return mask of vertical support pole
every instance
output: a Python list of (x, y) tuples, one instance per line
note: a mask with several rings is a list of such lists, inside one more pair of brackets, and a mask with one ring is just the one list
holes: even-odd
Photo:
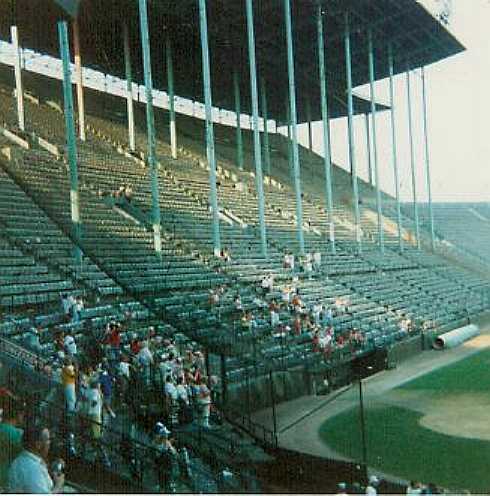
[(243, 146), (243, 142), (241, 124), (241, 109), (240, 86), (239, 75), (237, 69), (235, 68), (233, 73), (234, 89), (235, 106), (236, 122), (236, 143), (237, 163), (239, 170), (243, 170), (244, 166)]
[(311, 105), (310, 99), (308, 98), (307, 97), (306, 104), (307, 121), (308, 129), (308, 147), (310, 151), (313, 151), (313, 147), (312, 126)]
[(158, 173), (158, 169), (156, 157), (156, 145), (153, 104), (152, 102), (153, 94), (150, 47), (148, 27), (147, 4), (147, 0), (139, 0), (139, 10), (144, 72), (146, 104), (147, 132), (148, 148), (148, 165), (150, 170), (151, 184), (152, 208), (152, 221), (154, 237), (154, 245), (156, 253), (160, 256), (162, 248), (161, 237), (161, 224), (159, 200)]
[(273, 429), (274, 437), (276, 437), (277, 433), (277, 424), (276, 403), (275, 391), (273, 379), (273, 373), (270, 369), (269, 374), (270, 391), (271, 397), (272, 407), (273, 425)]
[(367, 112), (365, 115), (366, 143), (366, 146), (368, 162), (368, 175), (369, 185), (373, 185), (372, 162), (371, 146), (370, 127), (369, 116)]
[(134, 107), (132, 92), (132, 78), (131, 57), (128, 26), (126, 20), (123, 23), (123, 37), (124, 51), (125, 69), (126, 83), (127, 81), (126, 89), (127, 109), (128, 129), (129, 149), (134, 152), (136, 148), (135, 137)]
[(288, 164), (290, 177), (292, 183), (294, 180), (293, 164), (292, 151), (291, 128), (290, 110), (289, 103), (289, 97), (286, 102), (287, 129), (287, 133), (288, 143), (287, 141), (288, 149)]
[(18, 117), (18, 124), (21, 131), (25, 131), (25, 121), (24, 104), (22, 80), (21, 71), (21, 53), (19, 47), (17, 26), (11, 26), (11, 34), (12, 48), (14, 52), (14, 70), (16, 90), (17, 109)]
[(372, 124), (372, 134), (374, 166), (374, 177), (376, 184), (376, 200), (377, 212), (378, 234), (378, 243), (381, 254), (384, 254), (384, 235), (382, 217), (382, 203), (380, 187), (378, 164), (377, 142), (376, 127), (376, 101), (374, 85), (375, 76), (374, 57), (374, 51), (371, 30), (368, 34), (369, 66), (370, 92)]
[(259, 225), (261, 245), (261, 252), (263, 257), (267, 258), (267, 244), (265, 218), (265, 207), (263, 183), (262, 164), (261, 148), (259, 126), (259, 111), (257, 81), (255, 42), (253, 7), (252, 0), (246, 0), (247, 33), (248, 39), (249, 66), (250, 74), (251, 96), (253, 124), (254, 150), (255, 172), (255, 178), (258, 201)]
[(303, 230), (302, 195), (301, 191), (299, 155), (297, 129), (296, 95), (295, 82), (294, 57), (293, 48), (291, 13), (290, 0), (284, 0), (287, 47), (288, 72), (289, 88), (289, 100), (290, 114), (292, 129), (292, 150), (294, 181), (294, 187), (296, 199), (297, 236), (298, 237), (299, 251), (300, 255), (304, 255), (305, 249)]
[(216, 162), (215, 153), (214, 132), (212, 116), (212, 98), (210, 68), (207, 21), (206, 0), (199, 0), (200, 24), (200, 31), (203, 69), (203, 79), (205, 102), (206, 124), (206, 138), (207, 158), (210, 169), (210, 174), (209, 178), (210, 184), (210, 201), (212, 212), (213, 240), (214, 252), (217, 257), (221, 250), (219, 218), (216, 179)]
[(396, 135), (395, 114), (394, 91), (394, 78), (393, 55), (392, 47), (390, 44), (388, 48), (389, 66), (390, 108), (392, 137), (393, 168), (394, 176), (397, 219), (398, 239), (399, 249), (401, 253), (403, 250), (402, 225), (399, 187), (398, 167), (397, 156), (397, 144)]
[(222, 399), (223, 405), (225, 405), (227, 401), (228, 380), (227, 376), (226, 357), (223, 353), (220, 356), (221, 367), (221, 371), (222, 393)]
[(172, 47), (169, 33), (167, 31), (166, 40), (166, 56), (167, 76), (169, 107), (169, 113), (170, 123), (169, 121), (170, 132), (171, 154), (173, 159), (177, 159), (177, 138), (176, 123), (175, 104), (174, 83), (173, 66)]
[(359, 410), (360, 418), (361, 436), (362, 452), (362, 456), (363, 472), (367, 474), (367, 441), (366, 437), (365, 414), (363, 395), (362, 378), (363, 377), (359, 376)]
[(425, 149), (426, 171), (426, 176), (428, 196), (429, 211), (431, 242), (431, 248), (434, 253), (435, 249), (435, 243), (434, 220), (432, 201), (431, 187), (430, 164), (428, 133), (427, 110), (427, 95), (426, 90), (425, 69), (423, 66), (421, 75), (422, 79), (423, 107), (423, 115), (424, 133)]
[(412, 185), (413, 201), (413, 211), (415, 226), (415, 231), (417, 250), (421, 250), (420, 239), (418, 209), (417, 198), (416, 182), (415, 165), (415, 154), (413, 136), (413, 121), (412, 117), (411, 94), (411, 88), (410, 71), (407, 66), (406, 75), (407, 93), (408, 113), (409, 135), (410, 148), (411, 166)]
[(270, 151), (268, 121), (267, 96), (266, 80), (262, 77), (261, 82), (262, 106), (262, 116), (264, 121), (263, 142), (263, 150), (265, 170), (268, 175), (270, 175), (271, 170)]
[(328, 102), (327, 86), (325, 64), (324, 31), (322, 13), (322, 7), (318, 3), (317, 10), (317, 31), (319, 71), (321, 98), (321, 106), (323, 130), (324, 155), (325, 195), (328, 222), (329, 224), (329, 237), (331, 251), (334, 255), (336, 251), (335, 242), (335, 237), (333, 217), (333, 199), (332, 186), (331, 163), (331, 154), (330, 131), (329, 125)]
[(82, 141), (86, 141), (85, 128), (85, 112), (84, 105), (83, 82), (83, 78), (81, 58), (80, 39), (78, 18), (73, 21), (74, 60), (75, 64), (75, 75), (77, 94), (77, 104), (79, 127), (79, 136)]
[(60, 56), (62, 60), (63, 74), (64, 109), (66, 132), (67, 151), (70, 177), (70, 197), (72, 228), (73, 236), (75, 240), (74, 257), (76, 267), (81, 267), (82, 259), (82, 255), (80, 247), (81, 237), (80, 212), (79, 199), (77, 157), (76, 138), (74, 118), (72, 87), (70, 65), (70, 58), (67, 23), (63, 21), (58, 23), (58, 31), (60, 51)]
[(360, 220), (360, 213), (357, 175), (355, 151), (353, 112), (352, 76), (350, 37), (350, 29), (349, 14), (345, 12), (345, 33), (344, 37), (345, 45), (346, 69), (347, 89), (348, 117), (348, 130), (349, 158), (352, 176), (352, 181), (355, 221), (356, 239), (358, 251), (360, 254), (362, 251), (361, 229)]

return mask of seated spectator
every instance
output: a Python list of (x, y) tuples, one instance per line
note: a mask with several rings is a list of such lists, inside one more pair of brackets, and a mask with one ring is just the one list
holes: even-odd
[(374, 475), (373, 475), (369, 477), (368, 485), (367, 485), (365, 494), (368, 496), (376, 496), (377, 494), (377, 489), (379, 485), (379, 479)]
[(293, 297), (291, 301), (292, 310), (293, 310), (297, 313), (301, 313), (303, 310), (303, 303), (300, 297), (299, 290)]
[(321, 252), (318, 250), (314, 252), (313, 257), (313, 267), (317, 272), (320, 271), (321, 267)]
[(226, 263), (232, 262), (231, 261), (231, 256), (229, 251), (225, 248), (223, 249), (221, 249), (220, 256), (221, 259)]
[(220, 299), (220, 294), (218, 290), (210, 290), (210, 294), (209, 299), (210, 307), (213, 308), (219, 305)]
[(125, 185), (124, 188), (123, 195), (127, 202), (131, 202), (133, 197), (133, 191), (132, 186), (128, 184), (129, 185)]
[(243, 309), (241, 298), (239, 294), (237, 294), (234, 299), (234, 302), (235, 310), (240, 313), (244, 310)]
[(266, 294), (272, 291), (273, 287), (273, 280), (272, 275), (268, 274), (263, 277), (261, 281), (261, 287), (263, 294)]
[(74, 295), (72, 294), (71, 293), (68, 297), (68, 303), (70, 311), (70, 315), (73, 320), (74, 312), (74, 308), (76, 303), (76, 299)]
[(39, 354), (42, 349), (40, 341), (40, 331), (39, 327), (32, 327), (29, 331), (28, 335), (27, 335), (25, 343), (27, 348), (34, 353)]
[(411, 481), (407, 487), (406, 492), (407, 495), (414, 495), (412, 496), (420, 495), (422, 492), (422, 486), (421, 482)]
[(62, 493), (64, 484), (64, 473), (53, 473), (53, 480), (50, 475), (46, 463), (48, 457), (50, 445), (50, 430), (43, 425), (37, 424), (32, 419), (27, 425), (23, 435), (23, 446), (24, 450), (18, 455), (11, 465), (8, 476), (8, 480), (9, 492), (16, 493), (32, 493), (36, 494), (51, 493)]
[(83, 300), (81, 296), (78, 296), (75, 300), (73, 304), (71, 309), (72, 315), (72, 322), (77, 323), (79, 322), (81, 317), (81, 313), (84, 308), (84, 304)]
[(296, 315), (295, 320), (294, 318), (293, 325), (294, 333), (297, 337), (298, 336), (302, 333), (302, 323), (300, 315)]
[(69, 318), (71, 314), (71, 302), (68, 297), (69, 296), (65, 293), (64, 292), (61, 296), (61, 301), (63, 312), (66, 318)]
[(322, 310), (322, 305), (318, 302), (314, 304), (312, 310), (312, 317), (314, 322), (316, 326), (320, 325), (321, 321), (320, 315)]
[(277, 306), (272, 306), (270, 312), (270, 321), (271, 325), (273, 328), (277, 326), (279, 324), (280, 320), (278, 312), (276, 310)]
[(0, 487), (3, 491), (1, 492), (6, 492), (8, 485), (8, 471), (14, 459), (19, 455), (22, 450), (22, 438), (23, 432), (22, 428), (24, 420), (25, 408), (24, 402), (10, 393), (10, 394), (2, 397), (1, 403), (3, 412), (2, 416), (2, 420), (0, 424)]

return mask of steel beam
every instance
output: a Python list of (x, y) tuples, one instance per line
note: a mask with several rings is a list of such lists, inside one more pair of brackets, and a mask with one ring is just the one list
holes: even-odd
[(161, 255), (162, 246), (161, 237), (161, 223), (159, 199), (158, 166), (156, 156), (156, 142), (153, 105), (153, 92), (150, 47), (148, 27), (147, 0), (139, 0), (139, 5), (140, 27), (142, 47), (145, 88), (147, 129), (148, 151), (148, 156), (147, 160), (150, 171), (152, 206), (152, 222), (154, 238), (154, 247), (157, 254)]
[(296, 199), (296, 209), (297, 235), (300, 255), (305, 255), (305, 247), (303, 231), (303, 222), (302, 199), (300, 176), (300, 170), (298, 141), (297, 120), (296, 97), (294, 59), (291, 14), (290, 0), (284, 0), (285, 20), (287, 48), (288, 73), (289, 89), (289, 100), (292, 134), (292, 138), (293, 178), (293, 182)]
[(265, 205), (263, 185), (262, 162), (259, 123), (259, 111), (257, 81), (256, 57), (255, 48), (255, 39), (253, 5), (252, 0), (246, 0), (246, 7), (247, 29), (251, 94), (253, 125), (254, 151), (255, 171), (255, 179), (258, 201), (259, 227), (261, 246), (261, 252), (263, 257), (267, 257), (267, 243), (265, 219)]
[(72, 233), (75, 240), (75, 246), (73, 252), (76, 267), (81, 269), (82, 259), (82, 254), (80, 246), (81, 238), (80, 205), (79, 196), (77, 148), (74, 117), (72, 87), (69, 44), (68, 37), (68, 28), (65, 20), (58, 23), (58, 32), (60, 52), (60, 56), (62, 60), (64, 103), (65, 128), (70, 181), (70, 197), (72, 228)]
[(206, 0), (199, 0), (200, 33), (202, 54), (203, 77), (203, 81), (205, 101), (206, 127), (206, 138), (207, 158), (210, 171), (209, 173), (210, 191), (210, 203), (212, 214), (213, 246), (215, 256), (219, 256), (221, 251), (220, 227), (219, 222), (219, 211), (217, 194), (216, 175), (216, 165), (214, 133), (212, 114), (212, 97), (210, 67), (207, 18)]
[(406, 74), (407, 95), (408, 115), (408, 125), (409, 135), (411, 167), (413, 202), (413, 211), (415, 227), (415, 233), (417, 249), (421, 250), (420, 235), (419, 222), (417, 196), (416, 179), (415, 166), (416, 168), (415, 159), (415, 153), (413, 135), (413, 120), (412, 115), (410, 71), (408, 68)]
[(369, 68), (370, 90), (372, 129), (373, 157), (374, 173), (374, 177), (376, 184), (376, 202), (377, 212), (378, 234), (378, 243), (381, 254), (384, 254), (384, 236), (382, 212), (382, 203), (380, 186), (378, 164), (377, 140), (376, 125), (377, 109), (376, 111), (375, 79), (374, 52), (371, 31), (368, 32), (368, 50)]
[(345, 15), (345, 25), (344, 38), (345, 46), (347, 91), (348, 113), (348, 137), (349, 161), (351, 170), (354, 208), (355, 228), (355, 236), (358, 252), (362, 253), (362, 236), (360, 218), (360, 210), (358, 188), (358, 183), (355, 152), (354, 126), (353, 117), (354, 110), (353, 107), (352, 80), (351, 52), (350, 41), (350, 25), (348, 12)]
[(324, 30), (323, 23), (322, 8), (320, 4), (317, 7), (317, 30), (318, 52), (319, 73), (321, 97), (322, 127), (323, 131), (324, 157), (325, 193), (325, 201), (327, 214), (329, 238), (330, 248), (332, 253), (336, 253), (334, 224), (333, 217), (333, 201), (331, 165), (331, 151), (328, 104), (327, 82), (325, 66)]

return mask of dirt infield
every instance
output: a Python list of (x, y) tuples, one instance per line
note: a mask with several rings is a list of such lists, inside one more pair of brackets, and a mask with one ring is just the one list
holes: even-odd
[[(421, 426), (442, 434), (469, 439), (476, 439), (490, 441), (490, 424), (489, 420), (490, 402), (490, 394), (469, 393), (465, 394), (455, 394), (442, 397), (434, 397), (431, 391), (409, 391), (395, 390), (385, 395), (378, 405), (392, 405), (416, 411), (424, 415), (419, 422)], [(375, 407), (371, 403), (369, 407)]]

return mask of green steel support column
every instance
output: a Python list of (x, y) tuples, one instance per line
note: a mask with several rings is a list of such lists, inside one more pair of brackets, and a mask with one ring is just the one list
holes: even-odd
[(74, 51), (75, 73), (77, 96), (77, 106), (79, 125), (79, 136), (81, 141), (86, 141), (85, 124), (85, 110), (84, 103), (83, 80), (83, 70), (81, 58), (80, 37), (78, 20), (76, 18), (73, 23), (73, 37)]
[(127, 22), (123, 21), (123, 38), (124, 50), (125, 70), (125, 74), (127, 83), (126, 88), (127, 109), (128, 127), (128, 134), (130, 150), (134, 152), (136, 147), (135, 142), (134, 108), (132, 92), (132, 79), (131, 56), (129, 40), (129, 35)]
[(175, 102), (174, 86), (173, 63), (171, 40), (169, 35), (167, 32), (166, 39), (166, 55), (167, 77), (168, 88), (170, 127), (170, 138), (172, 159), (177, 159), (177, 136), (176, 125)]
[(287, 133), (288, 143), (287, 142), (288, 149), (288, 161), (289, 173), (292, 184), (294, 180), (293, 165), (292, 151), (291, 130), (291, 124), (290, 113), (289, 98), (286, 102), (287, 129)]
[(382, 203), (380, 187), (378, 164), (377, 142), (376, 127), (376, 100), (374, 85), (375, 76), (374, 57), (374, 53), (372, 37), (372, 32), (369, 30), (368, 39), (369, 61), (370, 95), (372, 122), (372, 134), (374, 166), (374, 177), (376, 184), (376, 203), (377, 211), (378, 233), (378, 241), (380, 252), (384, 255), (384, 235), (382, 217)]
[(305, 254), (305, 248), (303, 230), (303, 223), (302, 200), (300, 177), (300, 168), (297, 129), (296, 95), (293, 45), (291, 15), (290, 0), (284, 0), (287, 48), (288, 69), (289, 89), (289, 97), (290, 115), (292, 127), (292, 150), (294, 181), (294, 185), (296, 201), (297, 232), (300, 256)]
[(348, 118), (348, 133), (349, 155), (350, 164), (352, 176), (352, 184), (354, 199), (354, 207), (356, 236), (356, 240), (359, 254), (362, 252), (362, 242), (361, 235), (360, 214), (357, 171), (356, 164), (354, 134), (353, 111), (352, 78), (351, 56), (350, 39), (350, 25), (348, 12), (345, 15), (345, 46), (346, 68), (347, 84)]
[(306, 105), (308, 132), (308, 147), (310, 151), (313, 151), (313, 147), (312, 126), (311, 108), (311, 104), (309, 98), (308, 97), (306, 101)]
[(60, 51), (60, 55), (62, 60), (63, 73), (64, 109), (66, 132), (67, 151), (70, 179), (70, 193), (71, 215), (73, 234), (76, 242), (73, 255), (75, 260), (76, 267), (81, 267), (82, 259), (82, 253), (80, 247), (81, 235), (79, 195), (78, 179), (77, 156), (76, 138), (74, 117), (72, 87), (70, 64), (70, 58), (67, 23), (63, 21), (58, 23), (58, 31)]
[(24, 100), (22, 81), (21, 68), (21, 54), (19, 48), (18, 35), (17, 26), (11, 26), (11, 40), (14, 53), (14, 70), (16, 90), (17, 109), (19, 129), (22, 131), (25, 131), (25, 123)]
[(265, 218), (265, 206), (263, 184), (262, 163), (259, 124), (259, 112), (255, 47), (254, 21), (252, 0), (246, 0), (247, 33), (248, 37), (248, 45), (252, 108), (253, 124), (254, 150), (255, 172), (255, 178), (258, 201), (259, 226), (261, 245), (261, 252), (264, 257), (267, 257), (267, 244)]
[(416, 185), (415, 162), (415, 154), (413, 136), (413, 121), (412, 117), (411, 94), (411, 90), (410, 71), (407, 67), (406, 73), (407, 93), (408, 113), (409, 135), (410, 148), (411, 166), (413, 201), (413, 210), (415, 226), (415, 232), (417, 247), (419, 251), (421, 248), (420, 239), (417, 194)]
[(373, 185), (372, 163), (371, 148), (370, 126), (369, 117), (368, 113), (365, 114), (366, 141), (366, 143), (368, 163), (368, 171), (369, 185)]
[(425, 148), (426, 170), (426, 176), (428, 196), (429, 212), (430, 225), (431, 241), (431, 248), (434, 253), (435, 249), (435, 243), (434, 220), (432, 202), (431, 188), (430, 165), (428, 134), (427, 109), (426, 83), (425, 80), (425, 69), (426, 68), (422, 67), (422, 82), (423, 104), (423, 114), (424, 134)]
[(394, 90), (394, 76), (393, 59), (392, 46), (389, 44), (389, 71), (390, 93), (390, 106), (392, 138), (393, 165), (395, 189), (395, 193), (397, 216), (398, 240), (400, 253), (403, 251), (402, 224), (400, 201), (399, 188), (398, 166), (397, 157), (397, 142), (396, 138), (395, 115)]
[(212, 116), (212, 98), (210, 68), (207, 21), (206, 0), (199, 0), (200, 22), (200, 31), (202, 55), (203, 73), (203, 80), (205, 100), (206, 126), (206, 139), (207, 157), (210, 170), (210, 174), (209, 178), (210, 184), (210, 201), (212, 212), (213, 239), (214, 253), (218, 257), (221, 249), (219, 218), (216, 179), (216, 162), (215, 153), (214, 132)]
[(158, 171), (158, 167), (156, 157), (156, 143), (154, 119), (153, 105), (152, 101), (153, 95), (150, 48), (148, 27), (147, 6), (147, 0), (139, 0), (140, 29), (141, 33), (144, 71), (146, 106), (147, 129), (148, 151), (148, 165), (150, 170), (151, 184), (152, 210), (152, 221), (154, 236), (154, 247), (158, 255), (161, 255), (162, 244), (161, 241), (161, 224), (159, 200)]
[(267, 97), (266, 84), (265, 79), (263, 77), (261, 80), (262, 108), (262, 114), (264, 122), (263, 143), (263, 149), (264, 159), (265, 171), (269, 176), (271, 171), (270, 150), (269, 138), (268, 123)]
[(319, 68), (320, 85), (321, 95), (321, 105), (323, 129), (324, 157), (325, 181), (326, 205), (329, 227), (329, 235), (331, 252), (336, 253), (333, 214), (333, 201), (332, 186), (331, 163), (331, 151), (329, 123), (327, 86), (325, 66), (324, 33), (321, 4), (317, 5), (317, 36), (318, 46)]
[(243, 171), (244, 165), (243, 146), (243, 142), (241, 124), (241, 108), (240, 93), (239, 78), (238, 71), (235, 69), (233, 74), (234, 86), (235, 107), (236, 121), (236, 141), (237, 163), (239, 169)]

